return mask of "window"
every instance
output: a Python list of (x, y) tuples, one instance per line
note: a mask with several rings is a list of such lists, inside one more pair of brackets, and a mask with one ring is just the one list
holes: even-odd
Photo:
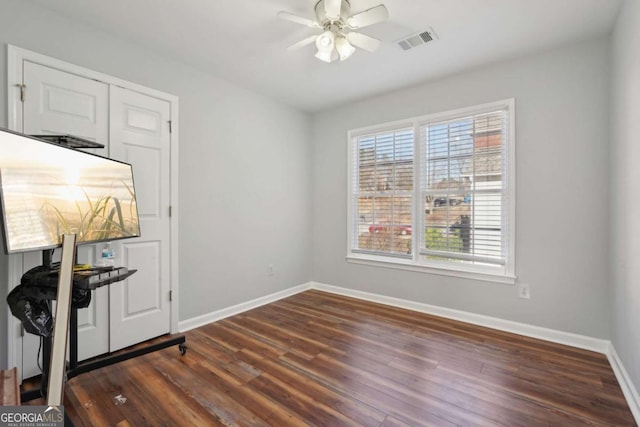
[(404, 122), (351, 131), (350, 194), (349, 220), (350, 224), (349, 261), (374, 263), (502, 282), (513, 283), (513, 241), (514, 191), (513, 156), (514, 146), (513, 127), (514, 101), (508, 100), (465, 109), (411, 119)]
[(378, 255), (411, 258), (412, 248), (412, 232), (414, 177), (414, 142), (413, 127), (399, 127), (391, 130), (357, 136), (354, 142), (357, 165), (354, 169), (356, 186), (353, 193), (353, 204), (355, 209), (353, 233), (353, 251)]

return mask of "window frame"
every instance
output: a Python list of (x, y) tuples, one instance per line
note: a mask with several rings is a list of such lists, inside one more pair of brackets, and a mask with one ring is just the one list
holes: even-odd
[[(515, 284), (515, 219), (515, 152), (516, 146), (515, 133), (515, 98), (497, 101), (451, 110), (355, 129), (348, 131), (347, 160), (347, 254), (346, 259), (349, 263), (406, 270), (507, 284)], [(431, 260), (425, 261), (420, 253), (421, 246), (424, 239), (424, 231), (420, 225), (424, 223), (424, 203), (420, 203), (422, 198), (423, 146), (420, 131), (421, 127), (434, 122), (440, 122), (489, 112), (504, 109), (506, 116), (506, 136), (503, 175), (503, 195), (505, 200), (502, 206), (503, 245), (506, 245), (505, 263), (496, 267), (466, 264), (455, 264), (451, 262)], [(357, 147), (358, 138), (367, 135), (396, 130), (402, 128), (413, 128), (414, 145), (413, 166), (413, 177), (412, 242), (411, 258), (401, 258), (391, 255), (381, 255), (362, 252), (353, 247), (354, 219), (354, 186), (358, 171), (354, 171)]]

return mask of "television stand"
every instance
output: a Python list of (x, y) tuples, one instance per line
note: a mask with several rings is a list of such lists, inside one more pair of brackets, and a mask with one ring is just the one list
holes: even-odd
[[(99, 357), (83, 362), (78, 362), (78, 335), (77, 331), (78, 321), (78, 308), (72, 308), (70, 318), (69, 345), (69, 359), (66, 371), (66, 378), (68, 380), (81, 374), (108, 366), (176, 345), (177, 345), (181, 355), (185, 354), (187, 350), (186, 339), (184, 335), (169, 338), (157, 343), (147, 345), (127, 351), (117, 352), (103, 357)], [(43, 369), (40, 388), (27, 391), (21, 393), (21, 401), (25, 402), (46, 396), (46, 385), (48, 380), (49, 370), (49, 363), (51, 351), (52, 340), (51, 336), (43, 338)]]
[[(68, 245), (74, 249), (66, 262), (61, 262), (58, 269), (51, 261), (51, 252), (43, 251), (43, 266), (35, 268), (25, 273), (21, 281), (21, 286), (40, 289), (40, 297), (46, 297), (49, 309), (52, 299), (60, 298), (59, 292), (55, 298), (51, 292), (53, 287), (58, 287), (58, 275), (62, 276), (65, 268), (70, 271), (67, 305), (68, 317), (63, 311), (62, 320), (66, 326), (59, 331), (55, 329), (54, 334), (42, 337), (43, 343), (43, 367), (40, 388), (21, 393), (22, 402), (33, 400), (44, 396), (50, 397), (48, 388), (51, 387), (51, 379), (68, 380), (78, 375), (176, 345), (183, 356), (187, 351), (185, 335), (174, 336), (154, 344), (147, 345), (127, 351), (119, 351), (109, 355), (81, 362), (78, 361), (78, 310), (87, 306), (90, 300), (90, 292), (102, 286), (106, 286), (124, 279), (137, 272), (124, 267), (116, 268), (108, 268), (100, 267), (80, 270), (73, 272), (73, 262), (75, 258), (75, 235), (73, 242)], [(57, 354), (66, 347), (65, 340), (58, 346), (62, 345), (56, 353), (53, 346), (55, 333), (62, 333), (62, 337), (67, 337), (66, 330), (68, 318), (69, 359), (65, 366), (64, 359), (59, 359), (52, 376), (52, 354)], [(82, 303), (76, 304), (71, 303), (70, 287), (88, 293), (88, 299), (83, 298)], [(62, 384), (57, 383), (52, 389), (60, 402), (55, 404), (61, 404), (62, 396), (58, 388), (62, 389)], [(63, 305), (58, 301), (57, 311)], [(61, 375), (60, 369), (64, 369), (64, 379)], [(63, 245), (63, 258), (65, 253)]]

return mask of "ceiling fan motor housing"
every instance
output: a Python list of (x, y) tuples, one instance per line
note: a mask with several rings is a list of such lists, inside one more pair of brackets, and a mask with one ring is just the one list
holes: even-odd
[[(317, 21), (324, 29), (331, 25), (331, 21), (327, 17), (325, 14), (325, 9), (324, 0), (320, 0), (315, 7), (315, 12)], [(344, 27), (347, 20), (350, 16), (350, 4), (348, 0), (342, 0), (341, 5), (340, 17), (338, 21), (334, 21), (333, 24), (335, 25), (337, 24), (340, 28)]]

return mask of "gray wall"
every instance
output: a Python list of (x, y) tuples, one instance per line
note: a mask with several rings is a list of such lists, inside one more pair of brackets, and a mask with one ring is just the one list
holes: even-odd
[(611, 274), (613, 293), (613, 343), (636, 388), (640, 391), (640, 207), (640, 55), (640, 2), (628, 0), (623, 5), (613, 38), (613, 62), (612, 116), (611, 125), (612, 132), (611, 181), (612, 206), (611, 225)]
[[(609, 97), (608, 40), (599, 40), (571, 46), (475, 70), (430, 83), (366, 100), (315, 115), (313, 125), (313, 176), (314, 244), (313, 273), (314, 281), (486, 315), (595, 337), (609, 338), (611, 313), (608, 288), (608, 101)], [(347, 209), (347, 130), (355, 128), (503, 99), (516, 98), (516, 176), (517, 180), (516, 223), (516, 272), (520, 281), (530, 284), (531, 300), (519, 299), (514, 286), (353, 264), (346, 262)]]
[[(6, 126), (6, 44), (11, 44), (179, 96), (180, 100), (180, 224), (180, 319), (186, 319), (307, 282), (311, 277), (311, 186), (310, 116), (294, 109), (154, 53), (22, 1), (0, 0), (0, 104), (0, 126)], [(6, 318), (7, 304), (0, 302), (0, 366), (5, 366)], [(267, 276), (268, 263), (275, 264), (276, 275)], [(1, 297), (5, 296), (7, 283), (2, 283)], [(2, 254), (0, 266), (7, 261)]]

